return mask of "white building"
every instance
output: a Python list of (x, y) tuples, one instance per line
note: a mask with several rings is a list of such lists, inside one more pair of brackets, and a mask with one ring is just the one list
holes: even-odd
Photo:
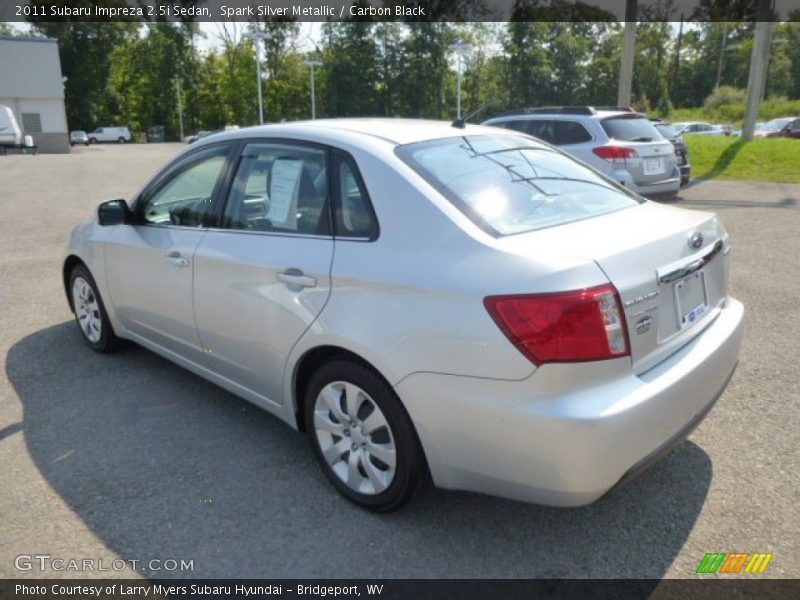
[(37, 38), (0, 38), (0, 105), (9, 106), (15, 114), (24, 134), (32, 135), (41, 152), (60, 153), (69, 151), (68, 129), (64, 101), (64, 88), (57, 42), (53, 39)]

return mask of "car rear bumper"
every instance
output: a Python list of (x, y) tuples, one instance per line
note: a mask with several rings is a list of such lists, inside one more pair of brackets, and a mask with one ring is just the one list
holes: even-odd
[(670, 195), (675, 193), (679, 190), (681, 183), (680, 171), (676, 168), (673, 177), (650, 184), (643, 185), (632, 182), (626, 182), (626, 186), (642, 196), (649, 197)]
[(736, 364), (742, 339), (744, 307), (730, 297), (715, 319), (698, 336), (660, 364), (641, 374), (632, 373), (629, 358), (592, 363), (544, 365), (523, 381), (490, 380), (419, 372), (404, 379), (395, 387), (416, 426), (435, 484), (444, 488), (468, 490), (544, 504), (574, 506), (591, 503), (668, 452), (685, 438), (707, 413), (724, 390)]

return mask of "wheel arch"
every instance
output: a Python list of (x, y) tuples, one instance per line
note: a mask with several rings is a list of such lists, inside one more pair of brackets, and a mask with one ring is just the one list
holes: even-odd
[(85, 262), (75, 254), (70, 254), (65, 258), (62, 270), (62, 278), (64, 289), (68, 302), (71, 311), (74, 312), (74, 308), (72, 298), (69, 287), (70, 274), (75, 267), (81, 265), (88, 270), (89, 269)]
[(315, 347), (307, 350), (298, 360), (294, 368), (292, 380), (292, 397), (293, 409), (297, 427), (301, 431), (306, 431), (305, 417), (303, 407), (303, 401), (309, 380), (318, 367), (327, 362), (337, 359), (348, 359), (363, 365), (374, 372), (390, 385), (388, 381), (373, 364), (358, 354), (341, 346), (328, 344)]

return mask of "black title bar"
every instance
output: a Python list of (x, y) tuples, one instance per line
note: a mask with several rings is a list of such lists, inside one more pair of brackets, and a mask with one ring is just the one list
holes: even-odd
[(474, 21), (665, 21), (773, 21), (800, 20), (800, 0), (670, 0), (499, 0), (95, 0), (4, 0), (0, 6), (0, 21), (14, 22), (37, 21), (172, 21), (221, 22), (297, 21), (302, 22), (349, 21), (465, 22)]

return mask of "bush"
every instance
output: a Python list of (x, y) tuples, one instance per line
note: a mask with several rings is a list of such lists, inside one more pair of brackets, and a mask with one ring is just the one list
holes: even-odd
[(704, 100), (704, 109), (710, 111), (714, 111), (719, 109), (726, 105), (737, 105), (744, 104), (746, 100), (746, 90), (737, 88), (730, 86), (719, 86)]

